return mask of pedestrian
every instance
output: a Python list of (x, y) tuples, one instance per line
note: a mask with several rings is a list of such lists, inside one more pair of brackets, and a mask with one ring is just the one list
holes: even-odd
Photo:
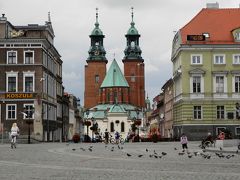
[(118, 131), (117, 132), (116, 130), (115, 135), (116, 144), (119, 144), (119, 141), (120, 135)]
[(107, 129), (105, 129), (104, 138), (105, 136), (105, 144), (108, 144), (109, 140), (109, 133)]
[(225, 139), (225, 133), (222, 131), (221, 130), (218, 136), (218, 139), (223, 140)]
[(13, 123), (12, 126), (10, 135), (11, 137), (11, 148), (15, 147), (16, 149), (16, 139), (19, 134), (19, 129), (17, 125), (17, 123)]
[(182, 149), (184, 150), (182, 150), (184, 153), (185, 149), (188, 150), (188, 145), (187, 147), (188, 141), (187, 137), (183, 132), (182, 135), (180, 139), (181, 145), (182, 143)]

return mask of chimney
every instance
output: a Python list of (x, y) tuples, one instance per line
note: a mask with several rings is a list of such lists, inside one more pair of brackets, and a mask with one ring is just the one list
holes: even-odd
[(215, 3), (207, 3), (206, 8), (209, 9), (219, 9), (219, 3), (217, 2)]
[(0, 21), (7, 21), (7, 17), (6, 19), (5, 14), (2, 14), (2, 17), (0, 17)]

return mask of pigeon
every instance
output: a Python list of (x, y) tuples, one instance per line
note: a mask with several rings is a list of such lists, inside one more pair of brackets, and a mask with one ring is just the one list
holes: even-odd
[(107, 148), (107, 145), (105, 145), (105, 148)]
[(218, 148), (222, 151), (223, 150), (222, 147)]
[(146, 149), (146, 152), (148, 152), (148, 149)]
[(85, 149), (81, 147), (80, 149), (83, 151), (85, 151)]
[(238, 152), (240, 151), (236, 150), (236, 154), (238, 154)]
[(196, 157), (198, 154), (198, 152), (193, 152)]
[(142, 157), (144, 155), (138, 155), (138, 157)]
[(149, 157), (151, 158), (152, 156), (150, 153)]
[(120, 146), (118, 144), (118, 149), (120, 149)]
[(204, 149), (201, 151), (206, 152), (206, 150)]
[(207, 155), (206, 158), (209, 159), (212, 157), (209, 155)]
[(131, 154), (127, 153), (127, 155), (128, 157), (133, 156)]
[(92, 152), (92, 149), (91, 148), (87, 149), (91, 152)]
[(123, 147), (120, 148), (123, 149)]
[(166, 152), (162, 152), (163, 157), (164, 156), (168, 154)]
[(158, 156), (156, 155), (153, 156), (156, 158), (158, 158)]
[(162, 156), (157, 156), (160, 158), (162, 158)]
[(186, 153), (182, 152), (179, 152), (178, 155), (184, 155)]
[(177, 150), (176, 146), (174, 149), (175, 150)]
[(192, 158), (192, 154), (191, 156), (189, 153), (188, 158)]
[(73, 148), (72, 150), (75, 151), (77, 149)]
[(155, 150), (154, 149), (154, 154), (157, 154)]
[(229, 159), (233, 156), (230, 155), (227, 155), (226, 158)]

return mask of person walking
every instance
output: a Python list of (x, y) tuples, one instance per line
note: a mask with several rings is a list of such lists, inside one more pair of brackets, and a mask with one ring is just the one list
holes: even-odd
[(105, 144), (108, 144), (109, 140), (109, 133), (107, 129), (105, 129), (104, 137), (105, 139)]
[(115, 134), (115, 138), (116, 144), (119, 144), (120, 135), (118, 131), (116, 131)]
[(185, 149), (188, 150), (188, 145), (187, 147), (188, 141), (187, 137), (183, 132), (182, 135), (180, 139), (181, 145), (182, 143), (182, 148), (183, 150), (181, 151), (185, 152)]
[(17, 125), (17, 123), (13, 123), (12, 126), (10, 135), (11, 137), (11, 148), (15, 147), (16, 149), (16, 139), (19, 134), (19, 129)]

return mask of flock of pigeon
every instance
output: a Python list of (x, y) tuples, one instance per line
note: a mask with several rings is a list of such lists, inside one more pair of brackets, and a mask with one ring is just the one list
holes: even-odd
[[(197, 157), (197, 156), (201, 157), (205, 159), (211, 159), (211, 158), (214, 154), (216, 157), (229, 159), (235, 157), (235, 154), (225, 154), (222, 152), (215, 152), (215, 154), (213, 153), (206, 153), (206, 151), (205, 149), (197, 151), (192, 152), (186, 151), (178, 151), (178, 150), (175, 146), (174, 150), (178, 152), (177, 154), (180, 156), (186, 156), (186, 154), (188, 158)], [(156, 150), (153, 150), (153, 151), (146, 148), (145, 153), (139, 154), (130, 154), (129, 152), (127, 153), (126, 154), (127, 157), (132, 157), (134, 156), (140, 158), (144, 157), (157, 158), (155, 159), (161, 158), (168, 155), (166, 154), (168, 153), (161, 151), (163, 152), (157, 153)], [(105, 147), (106, 150), (110, 150), (112, 152), (117, 150), (123, 150), (123, 146), (118, 146), (120, 145), (109, 147), (106, 144)], [(89, 146), (85, 148), (81, 147), (79, 148), (81, 149), (79, 150), (92, 152), (93, 150), (93, 146)], [(76, 148), (72, 148), (72, 151), (76, 151)], [(238, 154), (238, 150), (237, 149), (236, 154)], [(222, 151), (222, 148), (220, 148), (220, 151)], [(67, 145), (69, 145), (68, 143)]]

